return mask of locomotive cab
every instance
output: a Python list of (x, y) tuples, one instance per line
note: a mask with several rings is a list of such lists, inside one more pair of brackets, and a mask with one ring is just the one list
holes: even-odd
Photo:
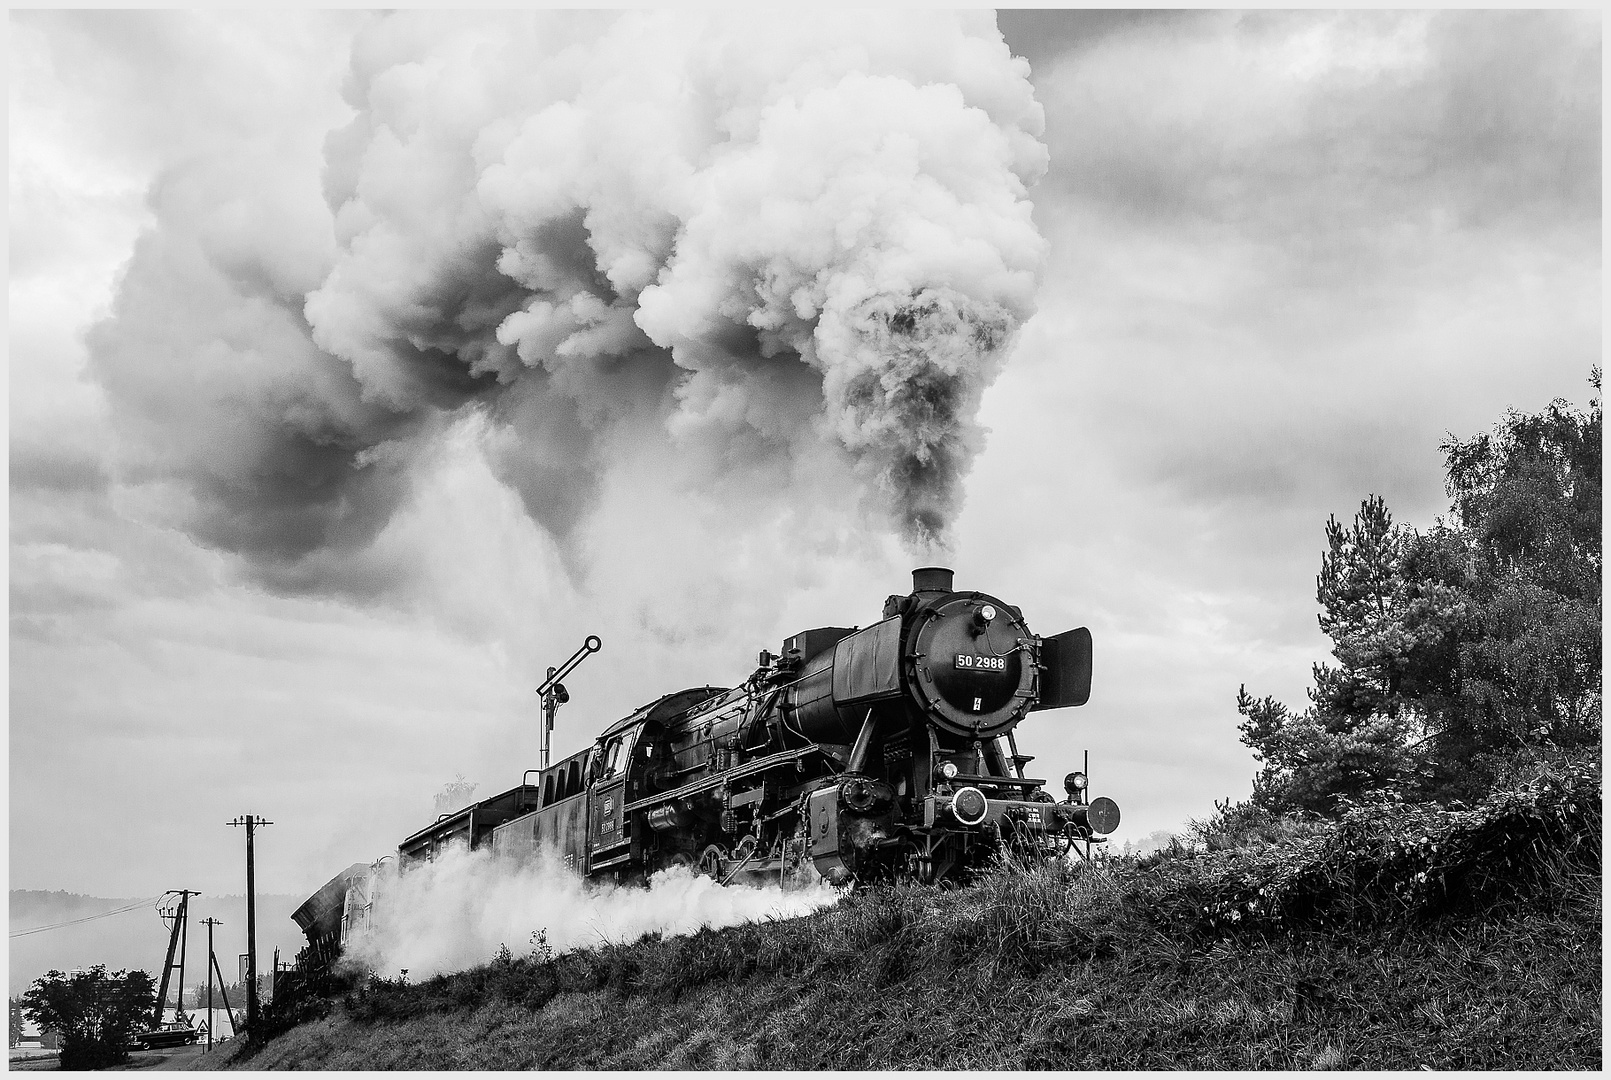
[(629, 772), (632, 780), (641, 780), (642, 768), (633, 769), (636, 743), (644, 725), (639, 722), (618, 724), (601, 737), (593, 760), (592, 777), (588, 793), (588, 865), (591, 873), (630, 861), (632, 837), (625, 809), (628, 799)]

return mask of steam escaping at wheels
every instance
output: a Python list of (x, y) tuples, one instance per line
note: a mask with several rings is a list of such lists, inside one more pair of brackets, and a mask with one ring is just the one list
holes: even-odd
[[(665, 888), (668, 881), (694, 881), (823, 897), (852, 882), (962, 882), (1004, 851), (1021, 861), (1089, 854), (1119, 823), (1119, 808), (1109, 797), (1089, 798), (1087, 771), (1068, 774), (1062, 803), (1025, 772), (1014, 731), (1032, 712), (1083, 705), (1092, 690), (1092, 640), (1085, 627), (1043, 638), (1030, 631), (1021, 609), (985, 592), (955, 590), (952, 570), (927, 566), (913, 572), (911, 592), (887, 597), (879, 620), (865, 627), (818, 627), (788, 637), (779, 652), (761, 651), (754, 672), (739, 687), (699, 686), (668, 693), (610, 725), (584, 751), (524, 774), (521, 785), (447, 815), (403, 840), (393, 861), (349, 868), (297, 911), (315, 961), (328, 963), (354, 938), (408, 918), (386, 913), (385, 894), (408, 895), (441, 876), (443, 860), (470, 854), (495, 867), (549, 866), (595, 886)], [(593, 637), (544, 683), (545, 726), (552, 721), (557, 680), (601, 644)]]
[(394, 859), (360, 871), (341, 886), (352, 903), (339, 902), (330, 910), (337, 943), (344, 934), (340, 966), (395, 977), (406, 968), (412, 981), (486, 964), (505, 946), (513, 957), (557, 954), (606, 942), (632, 942), (646, 933), (678, 934), (754, 921), (799, 917), (834, 903), (841, 894), (824, 882), (785, 891), (775, 883), (726, 885), (686, 864), (652, 874), (644, 887), (623, 887), (604, 880), (588, 880), (567, 869), (558, 851), (540, 851), (533, 859), (518, 862), (494, 855), (490, 848), (472, 851), (456, 845), (436, 859), (399, 872)]

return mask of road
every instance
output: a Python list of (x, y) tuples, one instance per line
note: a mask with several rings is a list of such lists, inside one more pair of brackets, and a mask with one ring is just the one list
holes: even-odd
[[(200, 1067), (201, 1063), (196, 1060), (204, 1055), (204, 1043), (191, 1046), (131, 1051), (127, 1064), (115, 1067), (114, 1071), (187, 1069)], [(8, 1062), (9, 1071), (58, 1071), (58, 1055), (52, 1051), (37, 1051), (22, 1057), (14, 1050)], [(220, 1058), (233, 1048), (227, 1043), (215, 1043), (212, 1054)]]
[[(205, 1068), (197, 1059), (207, 1056), (205, 1042), (193, 1045), (170, 1048), (162, 1048), (145, 1051), (132, 1051), (128, 1063), (117, 1068), (121, 1070), (163, 1070)], [(234, 1048), (229, 1042), (214, 1044), (210, 1055), (221, 1060)]]

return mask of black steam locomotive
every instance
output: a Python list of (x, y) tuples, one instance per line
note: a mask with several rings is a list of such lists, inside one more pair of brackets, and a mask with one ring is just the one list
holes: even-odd
[(325, 970), (353, 935), (365, 933), (383, 902), (389, 876), (458, 845), (524, 861), (547, 849), (584, 877), (639, 884), (657, 870), (681, 865), (725, 882), (771, 880), (790, 885), (914, 879), (925, 882), (962, 880), (1000, 850), (1043, 858), (1102, 841), (1119, 823), (1119, 808), (1107, 797), (1088, 800), (1084, 773), (1068, 774), (1064, 803), (1044, 791), (1045, 781), (1025, 777), (1013, 730), (1029, 712), (1085, 704), (1091, 681), (1091, 635), (1084, 627), (1043, 639), (1031, 633), (1019, 609), (985, 593), (954, 590), (952, 570), (916, 569), (911, 594), (888, 597), (881, 620), (865, 628), (820, 627), (788, 638), (778, 655), (762, 651), (756, 671), (738, 688), (703, 686), (664, 695), (610, 726), (586, 749), (544, 769), (529, 770), (519, 786), (443, 817), (399, 844), (397, 860), (354, 865), (321, 888), (293, 916), (309, 939), (297, 969)]
[(403, 841), (398, 850), (401, 868), (458, 843), (523, 860), (548, 847), (581, 875), (633, 883), (662, 868), (682, 865), (724, 881), (767, 877), (788, 884), (824, 877), (835, 883), (911, 877), (924, 882), (963, 878), (1001, 848), (1042, 855), (1097, 841), (1118, 825), (1118, 806), (1106, 798), (1087, 801), (1083, 773), (1067, 777), (1068, 801), (1057, 803), (1039, 780), (1025, 777), (1013, 730), (1030, 711), (1080, 705), (1089, 698), (1092, 638), (1084, 627), (1044, 639), (1031, 633), (1019, 609), (983, 592), (956, 591), (948, 568), (915, 570), (911, 594), (888, 597), (881, 621), (862, 629), (824, 627), (787, 638), (780, 653), (761, 652), (757, 670), (739, 688), (699, 687), (667, 694), (608, 727), (590, 747), (547, 768), (528, 772), (520, 786), (445, 817)]

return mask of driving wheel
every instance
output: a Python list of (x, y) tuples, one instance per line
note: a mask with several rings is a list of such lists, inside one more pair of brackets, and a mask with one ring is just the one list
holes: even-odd
[(698, 869), (700, 873), (719, 881), (721, 877), (721, 866), (727, 856), (725, 851), (721, 846), (713, 844), (707, 847), (701, 855), (698, 864)]

